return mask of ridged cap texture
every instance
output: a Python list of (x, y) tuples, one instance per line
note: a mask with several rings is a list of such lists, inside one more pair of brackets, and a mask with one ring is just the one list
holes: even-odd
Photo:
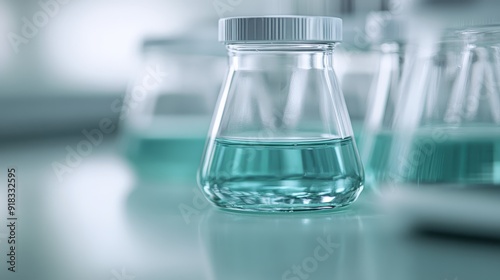
[(268, 42), (282, 43), (316, 42), (338, 42), (342, 41), (342, 21), (340, 18), (330, 17), (308, 16), (267, 16), (263, 17), (236, 17), (220, 19), (219, 24), (219, 41), (227, 43), (246, 43), (259, 42), (263, 43)]

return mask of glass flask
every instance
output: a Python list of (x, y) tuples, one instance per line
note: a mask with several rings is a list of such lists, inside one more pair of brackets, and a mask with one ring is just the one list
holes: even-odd
[(144, 180), (155, 181), (196, 182), (196, 173), (202, 156), (208, 130), (210, 126), (210, 117), (214, 109), (220, 84), (226, 69), (224, 48), (218, 44), (212, 44), (193, 39), (183, 38), (152, 38), (144, 41), (142, 49), (143, 57), (143, 66), (130, 86), (122, 107), (122, 141), (126, 156), (131, 162), (137, 174)]
[(219, 39), (227, 45), (230, 67), (218, 101), (198, 178), (203, 192), (216, 206), (237, 210), (258, 211), (287, 211), (325, 209), (345, 206), (355, 201), (363, 188), (364, 172), (353, 137), (352, 129), (344, 100), (332, 67), (335, 44), (341, 40), (342, 21), (338, 18), (322, 17), (290, 16), (271, 17), (250, 17), (221, 19), (219, 23)]
[(391, 169), (390, 175), (394, 180), (417, 184), (492, 185), (500, 185), (500, 26), (477, 26), (450, 30), (446, 32), (439, 44), (427, 44), (419, 48), (406, 76), (408, 82), (403, 82), (403, 92), (398, 110), (395, 127), (398, 133), (397, 144), (393, 145), (391, 160), (394, 164)]
[(400, 84), (403, 68), (407, 29), (405, 20), (388, 12), (373, 12), (368, 15), (366, 30), (374, 51), (380, 52), (380, 59), (378, 65), (378, 70), (372, 83), (368, 100), (368, 106), (363, 128), (360, 138), (360, 151), (362, 159), (365, 165), (367, 185), (374, 188), (377, 182), (383, 180), (384, 174), (388, 166), (390, 150), (391, 146), (396, 106), (400, 95)]

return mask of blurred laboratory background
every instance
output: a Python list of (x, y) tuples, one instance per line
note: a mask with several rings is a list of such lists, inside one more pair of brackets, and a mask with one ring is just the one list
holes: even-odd
[[(103, 0), (0, 0), (0, 210), (0, 279), (114, 279), (424, 279), (498, 279), (500, 272), (500, 35), (500, 3), (490, 0)], [(342, 90), (366, 174), (365, 189), (358, 201), (344, 211), (264, 215), (223, 212), (210, 205), (197, 187), (197, 174), (211, 120), (228, 67), (226, 46), (218, 42), (218, 20), (226, 16), (296, 15), (329, 16), (343, 18), (343, 42), (335, 49), (335, 71)], [(7, 216), (7, 168), (17, 168), (18, 215), (16, 272), (9, 272)]]
[[(358, 96), (358, 92), (365, 92), (374, 60), (367, 52), (369, 44), (366, 40), (364, 23), (367, 12), (374, 10), (389, 9), (388, 1), (229, 1), (149, 1), (59, 1), (47, 1), (48, 5), (42, 5), (37, 1), (16, 1), (2, 0), (1, 5), (1, 26), (4, 39), (1, 43), (1, 82), (2, 114), (10, 121), (2, 122), (1, 133), (2, 139), (17, 139), (77, 133), (104, 117), (117, 118), (117, 113), (108, 108), (115, 98), (123, 98), (125, 92), (133, 83), (133, 77), (152, 54), (156, 45), (161, 52), (161, 43), (165, 44), (162, 55), (174, 57), (164, 64), (169, 75), (165, 84), (169, 85), (168, 91), (176, 91), (188, 85), (184, 90), (204, 96), (209, 104), (218, 93), (218, 85), (205, 83), (221, 83), (225, 73), (226, 59), (224, 46), (217, 42), (217, 22), (220, 17), (247, 15), (282, 14), (324, 15), (340, 16), (344, 19), (345, 41), (342, 47), (355, 51), (356, 55), (345, 59), (359, 60), (366, 63), (339, 63), (338, 75), (354, 80), (346, 90), (353, 103), (363, 103), (364, 95)], [(364, 111), (358, 106), (350, 105), (353, 117), (361, 119)], [(195, 104), (188, 102), (176, 108), (180, 111), (189, 111)], [(345, 64), (352, 64), (360, 67), (347, 74)], [(211, 58), (211, 62), (194, 64), (201, 58)], [(201, 80), (194, 84), (188, 79)], [(49, 13), (37, 13), (45, 9)]]

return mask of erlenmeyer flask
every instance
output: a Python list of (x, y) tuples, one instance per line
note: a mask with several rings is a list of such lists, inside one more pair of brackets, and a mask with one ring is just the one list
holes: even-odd
[(230, 67), (227, 78), (220, 95), (199, 174), (199, 183), (209, 200), (221, 207), (243, 210), (286, 211), (331, 208), (348, 205), (357, 198), (363, 187), (364, 174), (355, 143), (347, 110), (332, 67), (334, 46), (341, 38), (341, 19), (326, 17), (282, 16), (278, 17), (250, 17), (221, 19), (220, 24), (220, 40), (225, 42), (229, 51)]
[(124, 101), (121, 117), (123, 121), (122, 126), (124, 149), (139, 176), (144, 180), (186, 182), (195, 183), (197, 169), (202, 156), (207, 132), (210, 125), (210, 116), (214, 108), (220, 83), (225, 71), (224, 49), (217, 44), (203, 44), (199, 40), (184, 38), (156, 39), (152, 38), (145, 41), (143, 45), (143, 66), (133, 82)]
[(368, 17), (366, 29), (372, 43), (374, 51), (380, 52), (380, 58), (378, 67), (378, 71), (373, 81), (368, 99), (368, 107), (364, 124), (360, 140), (360, 150), (365, 167), (367, 178), (367, 185), (375, 187), (376, 183), (382, 180), (388, 166), (390, 150), (392, 139), (392, 132), (395, 115), (396, 105), (400, 95), (400, 82), (403, 69), (404, 56), (406, 43), (407, 24), (403, 18), (394, 15), (389, 12), (371, 12)]
[(394, 164), (391, 173), (393, 179), (410, 183), (477, 184), (500, 184), (500, 26), (480, 26), (448, 31), (440, 44), (423, 47), (409, 69), (408, 79), (398, 108), (399, 112), (395, 124), (398, 134), (398, 144), (393, 146), (391, 157)]

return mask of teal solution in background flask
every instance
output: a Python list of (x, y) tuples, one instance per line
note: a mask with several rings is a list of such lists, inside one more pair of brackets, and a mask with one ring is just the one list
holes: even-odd
[(406, 93), (400, 90), (402, 74), (405, 63), (405, 56), (407, 29), (407, 21), (401, 17), (388, 12), (371, 12), (367, 18), (366, 31), (373, 50), (379, 54), (378, 69), (371, 86), (366, 117), (359, 141), (362, 158), (365, 164), (367, 180), (366, 184), (369, 189), (376, 190), (388, 179), (388, 170), (390, 166), (390, 153), (393, 142), (393, 125), (396, 115), (398, 101), (401, 95)]
[(367, 180), (367, 184), (375, 187), (382, 182), (388, 179), (389, 175), (387, 174), (391, 164), (390, 159), (391, 148), (393, 141), (393, 132), (389, 130), (381, 130), (383, 131), (371, 132), (365, 131), (363, 137), (361, 140), (364, 145), (362, 148), (362, 154), (366, 150), (367, 152), (365, 160), (365, 164)]
[[(143, 66), (138, 69), (135, 79), (130, 85), (129, 90), (121, 105), (121, 134), (122, 150), (140, 181), (152, 182), (163, 187), (181, 186), (190, 188), (196, 184), (196, 176), (203, 152), (210, 123), (210, 117), (214, 109), (218, 91), (226, 68), (224, 49), (217, 42), (211, 43), (192, 38), (158, 38), (145, 38), (142, 49)], [(153, 69), (156, 76), (152, 77)]]
[(414, 57), (409, 67), (405, 68), (405, 90), (398, 105), (399, 114), (395, 122), (395, 138), (391, 150), (391, 172), (396, 180), (413, 185), (429, 185), (436, 187), (455, 185), (464, 188), (474, 188), (478, 185), (500, 186), (499, 174), (500, 106), (500, 62), (498, 55), (500, 40), (499, 25), (474, 25), (474, 20), (465, 21), (455, 28), (442, 31), (437, 41), (423, 42), (408, 55)]
[(206, 131), (209, 124), (201, 119), (194, 120), (179, 119), (175, 121), (163, 121), (157, 125), (153, 125), (141, 130), (127, 129), (123, 135), (122, 143), (124, 152), (126, 156), (129, 160), (138, 176), (143, 180), (148, 181), (164, 181), (182, 183), (196, 183), (196, 174), (203, 152), (204, 147), (206, 140)]
[(277, 17), (249, 17), (220, 19), (220, 40), (226, 44), (230, 60), (230, 67), (214, 116), (198, 178), (202, 191), (211, 202), (222, 208), (246, 211), (294, 211), (328, 209), (346, 206), (355, 201), (363, 189), (364, 173), (355, 142), (347, 110), (332, 67), (334, 46), (342, 39), (342, 20), (328, 17), (281, 16)]
[(405, 168), (400, 168), (399, 173), (406, 182), (428, 184), (436, 183), (453, 184), (473, 184), (500, 185), (500, 129), (495, 127), (463, 127), (455, 129), (444, 129), (440, 130), (441, 137), (436, 138), (436, 129), (418, 131), (413, 137), (408, 147), (404, 149), (403, 158), (407, 159), (412, 155), (413, 162)]

